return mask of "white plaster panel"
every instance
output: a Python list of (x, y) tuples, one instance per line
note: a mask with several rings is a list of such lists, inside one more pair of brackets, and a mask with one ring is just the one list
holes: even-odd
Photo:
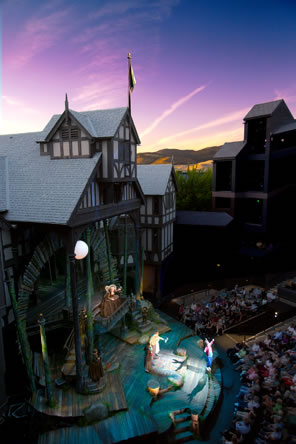
[(118, 159), (118, 141), (113, 140), (115, 141), (113, 143), (114, 159)]
[(78, 141), (72, 141), (72, 156), (78, 156), (79, 153), (78, 148)]
[(64, 141), (66, 142), (63, 142), (63, 150), (64, 156), (69, 156), (70, 154), (69, 142), (68, 141)]
[(81, 143), (81, 154), (84, 155), (88, 155), (90, 154), (90, 150), (89, 141), (87, 140), (82, 140)]
[(107, 141), (103, 141), (102, 144), (102, 151), (103, 163), (102, 161), (103, 169), (103, 178), (106, 178), (107, 176), (107, 172), (108, 172), (107, 168), (108, 156), (107, 145)]

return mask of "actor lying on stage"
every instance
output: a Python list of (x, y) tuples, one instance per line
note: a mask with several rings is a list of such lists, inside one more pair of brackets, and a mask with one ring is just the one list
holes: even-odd
[(214, 342), (214, 338), (210, 343), (207, 338), (206, 340), (205, 338), (205, 342), (206, 346), (204, 350), (207, 356), (207, 370), (210, 371), (211, 371), (211, 366), (213, 359), (213, 351), (212, 346)]
[(151, 345), (153, 354), (157, 359), (159, 351), (160, 350), (159, 343), (160, 340), (165, 340), (163, 341), (167, 342), (168, 338), (165, 339), (159, 336), (159, 332), (157, 330), (152, 336), (150, 339), (149, 344)]

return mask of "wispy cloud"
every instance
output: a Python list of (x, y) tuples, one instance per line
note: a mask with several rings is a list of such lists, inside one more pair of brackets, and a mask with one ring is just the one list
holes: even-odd
[(170, 15), (172, 8), (178, 4), (181, 0), (157, 0), (153, 1), (149, 0), (126, 0), (121, 2), (113, 3), (107, 3), (100, 8), (95, 12), (90, 15), (90, 19), (91, 18), (96, 20), (108, 16), (122, 15), (130, 12), (134, 13), (138, 11), (138, 10), (142, 10), (142, 14), (144, 14), (150, 18), (152, 17), (156, 20), (168, 17)]
[(276, 100), (283, 99), (287, 102), (293, 103), (296, 102), (296, 87), (295, 85), (293, 86), (288, 88), (280, 89), (275, 89), (274, 94), (275, 92), (275, 97), (271, 100)]
[[(206, 135), (202, 137), (195, 138), (183, 139), (181, 143), (176, 141), (171, 141), (169, 148), (184, 149), (192, 149), (197, 150), (205, 148), (205, 147), (221, 145), (226, 142), (230, 142), (244, 139), (243, 138), (243, 129), (241, 124), (239, 127), (235, 127), (231, 129), (225, 131), (217, 132)], [(150, 143), (146, 145), (142, 144), (141, 148), (143, 149), (143, 152), (156, 151), (162, 148), (157, 140), (155, 143)]]
[(201, 130), (212, 128), (217, 126), (230, 123), (235, 121), (242, 120), (245, 115), (249, 110), (249, 108), (246, 108), (239, 110), (217, 119), (215, 119), (203, 124), (187, 130), (173, 134), (167, 137), (160, 139), (158, 143), (160, 144), (164, 144), (168, 142), (177, 138), (185, 136), (192, 133), (197, 132)]
[(190, 93), (182, 97), (182, 98), (175, 102), (158, 117), (154, 120), (152, 124), (141, 133), (141, 137), (142, 137), (150, 133), (153, 129), (157, 127), (161, 121), (162, 121), (187, 102), (193, 97), (197, 94), (204, 90), (207, 86), (208, 85), (202, 85), (194, 90)]
[(37, 55), (42, 53), (52, 47), (59, 41), (66, 30), (65, 19), (69, 14), (69, 10), (66, 9), (49, 13), (48, 8), (44, 7), (36, 16), (26, 21), (22, 30), (15, 35), (14, 45), (11, 49), (12, 52), (7, 54), (8, 61), (6, 61), (16, 68), (21, 68)]
[(38, 110), (30, 107), (20, 100), (12, 96), (2, 95), (2, 100), (3, 104), (10, 108), (22, 109), (22, 112), (32, 114), (38, 114), (39, 112)]

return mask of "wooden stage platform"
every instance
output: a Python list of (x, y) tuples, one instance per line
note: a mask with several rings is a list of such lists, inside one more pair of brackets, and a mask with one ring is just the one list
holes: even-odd
[(89, 395), (78, 394), (73, 387), (69, 387), (66, 391), (53, 385), (53, 392), (54, 396), (57, 401), (57, 407), (51, 408), (47, 406), (43, 388), (39, 390), (32, 396), (31, 404), (36, 410), (47, 415), (63, 417), (80, 417), (84, 416), (84, 410), (92, 404), (99, 401), (109, 406), (109, 412), (112, 413), (128, 409), (118, 370), (113, 372), (105, 374), (106, 388), (103, 392)]
[[(161, 336), (168, 338), (167, 343), (160, 341), (160, 358), (153, 361), (153, 374), (145, 373), (144, 368), (144, 345), (137, 344), (133, 345), (128, 344), (109, 333), (101, 335), (97, 345), (103, 353), (103, 362), (108, 362), (112, 357), (120, 366), (118, 372), (126, 402), (126, 407), (122, 407), (122, 411), (118, 412), (120, 405), (116, 406), (113, 411), (118, 411), (110, 417), (93, 425), (82, 427), (72, 427), (54, 430), (40, 436), (37, 444), (49, 444), (53, 443), (74, 444), (82, 442), (86, 444), (99, 443), (110, 444), (134, 438), (142, 435), (159, 434), (168, 431), (172, 425), (171, 413), (177, 410), (188, 408), (198, 413), (202, 423), (207, 418), (214, 408), (220, 396), (221, 390), (221, 370), (214, 364), (211, 374), (206, 371), (206, 357), (203, 351), (198, 345), (199, 337), (192, 336), (193, 332), (185, 325), (162, 313), (162, 317), (168, 321), (171, 330)], [(184, 382), (183, 386), (175, 391), (170, 391), (153, 401), (151, 396), (147, 390), (147, 384), (152, 378), (160, 384), (160, 390), (169, 387), (168, 374), (172, 372), (178, 372), (182, 375)], [(113, 380), (110, 380), (103, 392), (99, 395), (87, 396), (84, 405), (93, 402), (94, 396), (105, 396), (109, 404), (113, 403), (112, 398), (118, 396), (118, 389), (112, 389)], [(79, 404), (83, 401), (78, 401), (78, 407), (74, 406), (76, 397), (72, 394), (72, 398), (63, 398), (62, 404), (72, 403), (72, 412), (82, 411), (84, 407)], [(188, 358), (186, 361), (175, 353), (178, 346), (186, 349)], [(214, 358), (218, 355), (214, 350)], [(153, 435), (150, 442), (154, 442)]]

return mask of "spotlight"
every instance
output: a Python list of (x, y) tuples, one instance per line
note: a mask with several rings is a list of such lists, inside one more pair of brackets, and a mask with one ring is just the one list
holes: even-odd
[(278, 316), (278, 312), (275, 312), (274, 315), (275, 318), (279, 317)]

